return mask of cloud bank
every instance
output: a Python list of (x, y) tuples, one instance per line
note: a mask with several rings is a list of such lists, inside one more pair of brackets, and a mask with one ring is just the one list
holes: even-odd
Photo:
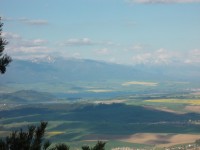
[[(65, 43), (66, 48), (62, 46), (60, 47), (57, 45), (53, 48), (49, 46), (49, 41), (40, 38), (34, 39), (27, 39), (18, 34), (9, 32), (3, 32), (2, 35), (5, 39), (9, 41), (9, 43), (6, 47), (6, 52), (14, 58), (21, 59), (31, 59), (44, 57), (51, 56), (60, 56), (65, 57), (63, 56), (78, 58), (92, 58), (105, 61), (116, 63), (134, 65), (140, 64), (149, 65), (185, 64), (191, 64), (195, 65), (200, 64), (200, 48), (193, 49), (186, 51), (178, 51), (168, 50), (164, 48), (157, 49), (153, 49), (149, 50), (149, 48), (141, 44), (137, 44), (130, 46), (126, 45), (124, 46), (116, 47), (115, 44), (107, 45), (108, 47), (104, 47), (106, 44), (95, 42), (88, 38), (80, 38), (68, 39)], [(85, 48), (88, 45), (95, 45), (90, 47)], [(82, 51), (82, 46), (84, 47), (86, 51)], [(76, 49), (71, 48), (71, 46), (75, 46)], [(97, 49), (96, 47), (100, 47)]]
[(75, 38), (71, 38), (73, 39), (69, 39), (61, 44), (61, 45), (68, 46), (87, 46), (92, 45), (95, 43), (93, 42), (88, 38), (80, 38), (82, 39)]
[(8, 32), (3, 32), (2, 35), (2, 37), (6, 39), (9, 43), (5, 48), (7, 53), (13, 58), (25, 59), (29, 58), (38, 57), (39, 55), (39, 57), (50, 54), (51, 53), (51, 49), (47, 47), (47, 45), (48, 41), (43, 39), (37, 38), (39, 39), (25, 39), (19, 35), (14, 33)]

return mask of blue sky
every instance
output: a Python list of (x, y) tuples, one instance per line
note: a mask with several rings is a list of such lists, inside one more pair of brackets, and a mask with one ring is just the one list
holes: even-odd
[(188, 64), (200, 64), (200, 0), (56, 0), (0, 0), (0, 15), (3, 19), (4, 24), (3, 31), (3, 35), (9, 42), (5, 51), (15, 59), (30, 59), (48, 57), (55, 57), (60, 56), (68, 58), (69, 57), (106, 61), (116, 63), (133, 65), (138, 64), (171, 64), (175, 63)]

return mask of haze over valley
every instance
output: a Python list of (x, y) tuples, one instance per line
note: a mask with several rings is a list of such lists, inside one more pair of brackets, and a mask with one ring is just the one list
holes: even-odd
[[(7, 66), (5, 72), (0, 77), (0, 138), (4, 139), (13, 131), (20, 129), (26, 130), (29, 125), (35, 125), (42, 121), (48, 121), (45, 137), (54, 143), (63, 143), (70, 145), (70, 149), (80, 149), (83, 144), (91, 147), (98, 141), (106, 141), (106, 150), (159, 149), (192, 149), (199, 148), (200, 130), (200, 42), (200, 0), (194, 0), (82, 0), (78, 1), (68, 0), (36, 0), (32, 1), (20, 0), (1, 0), (0, 5), (0, 15), (3, 29), (0, 33), (0, 38), (9, 42), (4, 45), (4, 53), (12, 58), (12, 62)], [(1, 62), (3, 52), (1, 52), (0, 57)]]

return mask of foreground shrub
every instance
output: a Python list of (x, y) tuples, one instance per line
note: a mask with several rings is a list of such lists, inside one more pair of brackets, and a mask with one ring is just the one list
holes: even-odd
[[(68, 145), (64, 144), (56, 144), (55, 146), (51, 147), (50, 148), (51, 144), (50, 141), (47, 140), (47, 141), (44, 140), (44, 136), (48, 122), (41, 122), (39, 126), (33, 126), (35, 125), (29, 126), (27, 131), (23, 131), (22, 128), (20, 131), (16, 131), (12, 132), (9, 136), (4, 139), (0, 139), (0, 150), (69, 150), (70, 148)], [(82, 150), (105, 150), (105, 142), (98, 141), (96, 145), (94, 147), (84, 146), (83, 145)]]

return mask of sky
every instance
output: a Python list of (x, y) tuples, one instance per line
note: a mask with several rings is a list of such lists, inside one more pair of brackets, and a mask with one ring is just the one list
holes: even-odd
[(0, 15), (4, 24), (2, 36), (10, 43), (6, 47), (5, 52), (10, 55), (13, 59), (29, 59), (42, 58), (40, 59), (61, 57), (98, 60), (114, 63), (132, 65), (139, 64), (192, 64), (196, 65), (200, 64), (200, 0), (0, 0)]

